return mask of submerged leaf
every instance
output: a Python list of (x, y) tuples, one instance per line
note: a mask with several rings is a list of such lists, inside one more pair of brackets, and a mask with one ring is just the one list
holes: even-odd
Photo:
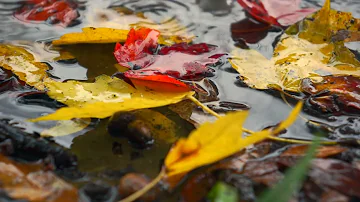
[(241, 111), (233, 113), (229, 113), (225, 116), (221, 117), (214, 123), (206, 123), (202, 125), (196, 130), (191, 133), (187, 139), (180, 139), (173, 147), (168, 154), (165, 160), (165, 164), (167, 169), (167, 175), (171, 177), (172, 176), (184, 173), (192, 170), (201, 166), (208, 165), (231, 155), (250, 145), (254, 144), (270, 136), (271, 135), (288, 127), (296, 120), (297, 116), (301, 109), (302, 105), (300, 102), (294, 109), (289, 116), (288, 119), (283, 122), (274, 130), (265, 130), (254, 133), (244, 138), (241, 137), (242, 131), (242, 126), (248, 114), (248, 111)]
[(53, 127), (49, 129), (42, 131), (40, 135), (44, 137), (48, 136), (55, 137), (65, 136), (71, 134), (81, 131), (87, 127), (88, 127), (89, 124), (91, 120), (89, 119), (83, 119), (79, 120), (72, 120), (58, 121), (56, 125), (56, 126)]
[(16, 199), (24, 199), (35, 202), (40, 201), (47, 201), (58, 202), (63, 201), (74, 202), (79, 200), (78, 195), (77, 189), (71, 185), (56, 176), (53, 172), (45, 170), (44, 165), (38, 164), (27, 164), (17, 163), (9, 159), (2, 155), (0, 155), (0, 179), (2, 183), (2, 189), (6, 191), (9, 196)]
[(16, 75), (23, 81), (32, 86), (40, 90), (44, 90), (44, 86), (42, 82), (44, 78), (47, 78), (47, 74), (48, 66), (43, 63), (34, 61), (34, 56), (23, 48), (10, 45), (1, 44), (0, 47), (0, 66), (6, 69), (10, 70)]

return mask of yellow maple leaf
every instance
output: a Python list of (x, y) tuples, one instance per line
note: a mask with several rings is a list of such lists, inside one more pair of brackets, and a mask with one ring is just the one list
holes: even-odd
[(298, 38), (299, 37), (284, 34), (282, 38), (277, 45), (274, 51), (274, 56), (269, 60), (260, 53), (254, 50), (235, 50), (232, 52), (232, 56), (229, 60), (233, 68), (237, 70), (241, 75), (244, 82), (252, 88), (261, 89), (265, 89), (272, 87), (294, 92), (299, 92), (301, 80), (305, 78), (309, 78), (316, 82), (320, 82), (322, 80), (322, 76), (333, 75), (349, 75), (360, 76), (360, 68), (354, 65), (332, 60), (333, 53), (335, 50), (335, 45), (326, 43), (320, 44), (314, 44), (304, 39)]
[(92, 119), (80, 119), (76, 120), (70, 120), (58, 121), (56, 125), (54, 127), (47, 129), (44, 130), (39, 134), (44, 137), (50, 136), (53, 137), (67, 136), (65, 135), (73, 134), (80, 131), (84, 129), (90, 124), (91, 120)]
[(229, 156), (251, 145), (263, 140), (271, 135), (278, 133), (291, 125), (296, 119), (302, 107), (301, 101), (293, 110), (287, 119), (281, 123), (278, 127), (273, 130), (269, 129), (253, 133), (245, 138), (241, 137), (243, 131), (242, 126), (248, 114), (247, 110), (233, 113), (228, 113), (227, 115), (220, 118), (215, 123), (206, 123), (201, 126), (190, 134), (188, 138), (182, 138), (175, 144), (168, 154), (165, 160), (166, 172), (167, 176), (169, 177), (187, 172), (199, 167), (210, 164)]
[(6, 69), (10, 70), (23, 81), (32, 86), (40, 90), (44, 90), (44, 86), (42, 80), (47, 77), (46, 71), (48, 70), (48, 66), (43, 63), (34, 61), (34, 56), (23, 48), (15, 46), (2, 44), (0, 46), (0, 66)]

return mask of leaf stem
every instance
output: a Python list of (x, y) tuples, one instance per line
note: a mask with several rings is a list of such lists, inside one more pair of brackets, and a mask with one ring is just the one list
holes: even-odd
[(147, 192), (157, 184), (166, 174), (165, 168), (163, 168), (160, 172), (156, 178), (155, 178), (148, 184), (141, 189), (132, 194), (125, 198), (119, 201), (120, 202), (131, 202), (136, 200)]
[[(312, 144), (312, 141), (304, 140), (299, 140), (284, 138), (272, 136), (270, 136), (267, 138), (276, 141), (285, 142), (295, 144)], [(205, 111), (214, 116), (218, 118), (222, 117), (221, 116), (202, 103), (194, 97), (192, 96), (188, 96), (187, 98), (191, 100), (193, 102), (198, 106), (200, 107)], [(326, 145), (334, 145), (338, 142), (324, 141), (320, 143)], [(244, 128), (243, 127), (243, 132), (247, 132), (245, 133), (251, 134), (255, 133), (254, 131)]]

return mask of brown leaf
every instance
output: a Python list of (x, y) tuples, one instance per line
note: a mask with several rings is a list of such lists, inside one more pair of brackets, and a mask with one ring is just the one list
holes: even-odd
[(301, 91), (309, 94), (306, 104), (311, 105), (312, 108), (320, 109), (322, 112), (331, 113), (342, 114), (345, 112), (349, 113), (353, 113), (360, 114), (360, 80), (358, 77), (350, 76), (325, 76), (321, 82), (314, 82), (309, 79), (304, 79), (301, 84)]
[(11, 197), (17, 199), (25, 199), (30, 201), (39, 202), (43, 201), (56, 202), (60, 202), (64, 201), (71, 202), (78, 202), (78, 196), (77, 189), (71, 185), (59, 178), (52, 172), (43, 170), (43, 166), (40, 164), (24, 164), (15, 162), (0, 154), (0, 180), (2, 187), (7, 193)]
[[(348, 149), (343, 147), (337, 146), (322, 146), (317, 149), (316, 157), (319, 158), (324, 158), (338, 154), (347, 150)], [(282, 156), (304, 156), (309, 147), (308, 145), (294, 145), (290, 147), (285, 151), (280, 155)]]

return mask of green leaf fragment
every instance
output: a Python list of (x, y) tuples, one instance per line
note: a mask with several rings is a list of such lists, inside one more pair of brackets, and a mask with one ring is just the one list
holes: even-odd
[(239, 199), (237, 189), (225, 183), (221, 182), (217, 182), (212, 188), (208, 194), (208, 196), (207, 197), (210, 202), (238, 202)]

